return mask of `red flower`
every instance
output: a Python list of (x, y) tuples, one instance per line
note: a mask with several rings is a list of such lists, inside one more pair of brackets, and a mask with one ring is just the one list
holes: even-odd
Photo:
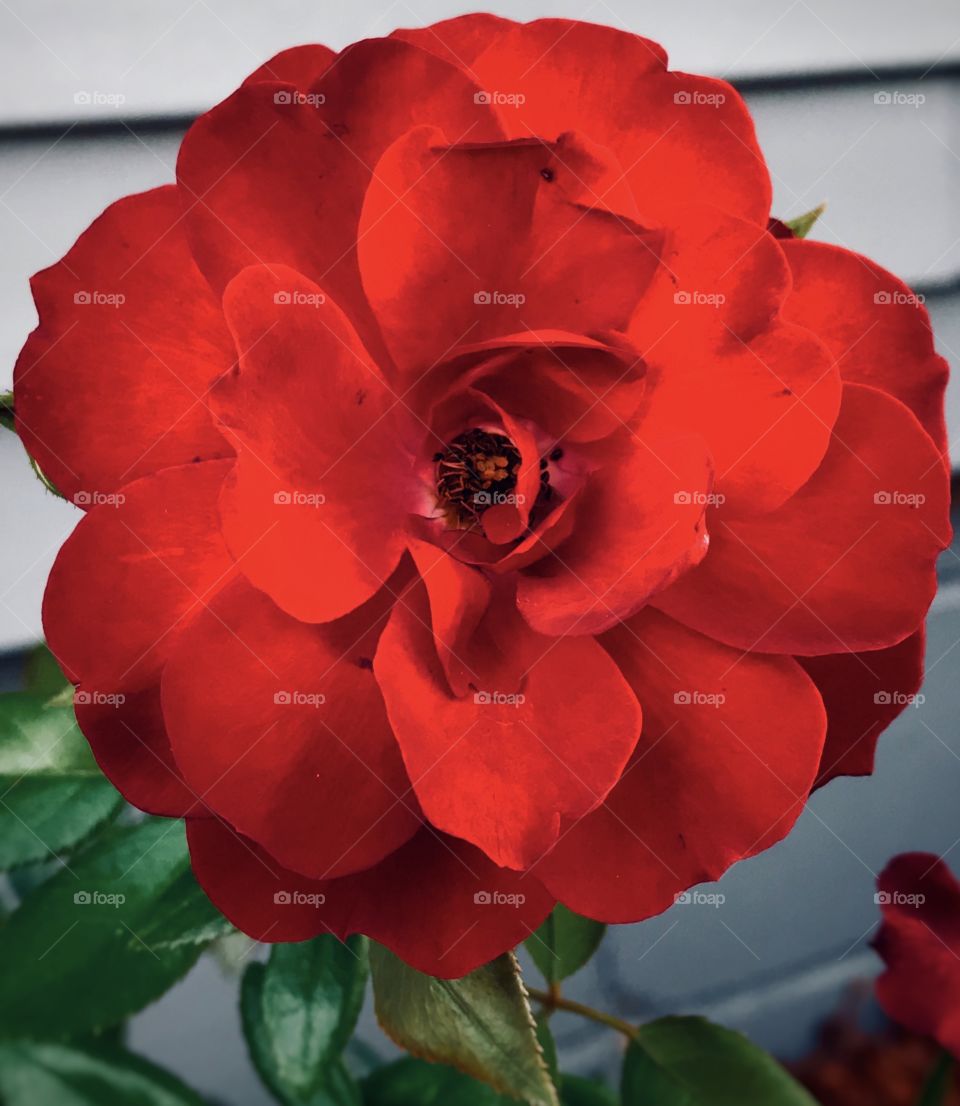
[(933, 1038), (960, 1059), (960, 885), (943, 861), (933, 854), (907, 853), (893, 858), (878, 878), (878, 898), (884, 922), (873, 944), (887, 967), (876, 983), (877, 1000), (891, 1019), (919, 1034)]
[(16, 406), (22, 437), (47, 476), (89, 510), (54, 565), (44, 607), (49, 642), (84, 693), (78, 718), (105, 770), (134, 804), (187, 820), (195, 872), (215, 902), (248, 934), (275, 941), (362, 930), (434, 974), (460, 975), (525, 937), (558, 899), (595, 918), (627, 922), (663, 911), (678, 893), (785, 835), (816, 779), (870, 771), (876, 737), (920, 682), (923, 620), (935, 588), (934, 558), (948, 539), (942, 396), (945, 374), (923, 309), (896, 278), (849, 251), (768, 234), (770, 182), (746, 109), (730, 85), (667, 70), (663, 50), (639, 37), (588, 24), (472, 16), (355, 45), (337, 56), (317, 45), (281, 53), (190, 129), (179, 152), (177, 184), (115, 203), (34, 286), (41, 321), (17, 363)]

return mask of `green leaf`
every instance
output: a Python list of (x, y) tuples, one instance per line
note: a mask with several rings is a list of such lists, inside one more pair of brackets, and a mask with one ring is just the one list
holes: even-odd
[(825, 211), (828, 204), (824, 202), (807, 212), (791, 220), (785, 220), (786, 224), (798, 238), (806, 238)]
[(385, 1031), (399, 1046), (423, 1058), (448, 1064), (532, 1106), (558, 1106), (558, 1100), (534, 1031), (535, 1027), (515, 956), (510, 952), (462, 978), (454, 980), (437, 979), (414, 970), (382, 946), (372, 944), (370, 954), (377, 1018)]
[(363, 1083), (363, 1106), (499, 1106), (503, 1104), (516, 1104), (514, 1099), (506, 1098), (487, 1086), (445, 1065), (430, 1063), (410, 1057), (406, 1057), (373, 1072)]
[(607, 927), (603, 924), (577, 915), (559, 903), (539, 928), (525, 943), (536, 965), (548, 983), (557, 983), (573, 974), (586, 964), (598, 947)]
[(619, 1101), (615, 1093), (605, 1085), (598, 1082), (570, 1075), (562, 1075), (560, 1085), (560, 1095), (562, 1106), (618, 1106)]
[(560, 1099), (563, 1106), (617, 1106), (619, 1099), (605, 1083), (598, 1083), (593, 1079), (583, 1079), (577, 1075), (561, 1075), (560, 1080)]
[(551, 1080), (556, 1086), (559, 1075), (556, 1044), (547, 1018), (541, 1015), (536, 1025), (536, 1037), (541, 1049), (543, 1056)]
[(668, 1017), (641, 1026), (637, 1038), (628, 1048), (622, 1077), (622, 1100), (625, 1106), (744, 1106), (748, 1103), (781, 1106), (816, 1106), (814, 1099), (771, 1057), (740, 1034), (697, 1017)]
[(356, 1024), (363, 1001), (368, 970), (367, 939), (358, 936), (343, 943), (328, 934), (307, 942), (272, 946), (268, 964), (251, 963), (244, 976), (241, 992), (241, 1008), (244, 1030), (253, 1062), (265, 1084), (283, 1103), (313, 1102), (312, 1095), (326, 1084)]
[(41, 643), (32, 649), (27, 655), (24, 667), (24, 690), (49, 697), (59, 694), (65, 687), (72, 686), (63, 673), (55, 657), (46, 645)]
[(100, 771), (76, 723), (72, 707), (49, 707), (47, 690), (0, 695), (0, 870), (57, 857), (60, 853), (72, 849), (97, 826), (118, 811), (122, 798)]
[(916, 1106), (944, 1106), (948, 1099), (953, 1081), (953, 1073), (954, 1061), (952, 1055), (944, 1049), (937, 1058), (926, 1080)]
[(173, 1076), (134, 1054), (115, 1047), (96, 1047), (88, 1050), (53, 1042), (19, 1042), (0, 1044), (0, 1100), (7, 1106), (154, 1106), (203, 1106), (203, 1100)]
[(61, 1036), (113, 1026), (160, 996), (193, 965), (217, 925), (227, 926), (191, 876), (182, 822), (150, 818), (137, 826), (113, 826), (70, 862), (70, 866), (36, 888), (0, 927), (0, 942), (4, 955), (0, 984), (0, 1037)]
[(15, 431), (14, 404), (13, 392), (8, 391), (0, 393), (0, 426), (7, 428), (11, 431)]

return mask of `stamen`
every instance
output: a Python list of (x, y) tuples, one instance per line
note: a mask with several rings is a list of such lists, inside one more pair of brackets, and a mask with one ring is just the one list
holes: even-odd
[(473, 428), (455, 437), (445, 449), (435, 454), (437, 501), (449, 524), (456, 528), (469, 528), (478, 525), (480, 517), (489, 507), (504, 502), (516, 486), (521, 462), (519, 450), (509, 438), (499, 433)]

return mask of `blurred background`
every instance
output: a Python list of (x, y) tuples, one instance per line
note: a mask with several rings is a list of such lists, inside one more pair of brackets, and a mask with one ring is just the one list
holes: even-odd
[[(956, 0), (669, 0), (580, 0), (500, 0), (488, 9), (516, 19), (563, 15), (633, 30), (665, 44), (674, 67), (726, 78), (742, 90), (751, 108), (775, 184), (774, 215), (790, 219), (825, 201), (829, 202), (813, 236), (863, 252), (899, 274), (926, 298), (941, 353), (960, 368), (960, 6)], [(960, 871), (960, 740), (957, 722), (960, 652), (960, 560), (955, 547), (941, 558), (941, 589), (931, 615), (925, 701), (907, 711), (881, 740), (876, 774), (869, 780), (837, 780), (815, 795), (789, 840), (730, 871), (718, 887), (720, 905), (681, 905), (642, 925), (611, 931), (595, 960), (569, 984), (570, 994), (635, 1020), (667, 1012), (698, 1012), (748, 1032), (756, 1042), (788, 1059), (807, 1052), (820, 1021), (879, 966), (868, 944), (878, 917), (873, 898), (876, 871), (899, 850), (933, 850)], [(288, 45), (319, 40), (332, 47), (472, 10), (456, 0), (337, 4), (306, 0), (0, 0), (0, 392), (9, 389), (16, 354), (36, 320), (27, 284), (30, 274), (56, 261), (107, 203), (172, 179), (178, 143), (191, 118), (225, 96), (260, 62)], [(268, 1103), (246, 1060), (228, 961), (250, 950), (236, 946), (218, 959), (207, 954), (184, 982), (133, 1021), (129, 1044), (203, 1091), (238, 1106)], [(17, 438), (0, 431), (0, 678), (4, 690), (16, 687), (23, 651), (41, 637), (40, 606), (43, 584), (57, 550), (78, 519), (78, 510), (46, 493), (30, 471)], [(560, 1016), (554, 1022), (567, 1070), (602, 1073), (613, 1061), (618, 1041)], [(960, 434), (960, 378), (947, 396), (951, 439)], [(390, 1052), (367, 1011), (361, 1035), (375, 1050)]]

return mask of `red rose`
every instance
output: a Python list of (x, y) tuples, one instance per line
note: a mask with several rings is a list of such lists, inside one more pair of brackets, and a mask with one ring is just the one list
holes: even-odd
[(887, 967), (877, 981), (876, 996), (890, 1018), (918, 1034), (933, 1038), (960, 1059), (960, 885), (942, 860), (933, 854), (909, 853), (896, 856), (879, 875), (877, 900), (881, 907), (883, 923), (873, 945)]
[(460, 975), (523, 939), (558, 899), (599, 920), (632, 921), (663, 911), (680, 892), (783, 837), (817, 779), (870, 771), (875, 738), (920, 682), (924, 616), (935, 590), (934, 558), (948, 540), (942, 361), (934, 352), (926, 313), (898, 280), (852, 252), (768, 234), (770, 181), (742, 100), (726, 83), (668, 71), (660, 46), (592, 24), (469, 17), (352, 46), (337, 56), (317, 45), (281, 53), (190, 129), (180, 150), (177, 184), (115, 203), (34, 286), (41, 321), (16, 366), (16, 411), (26, 446), (58, 488), (90, 509), (56, 561), (44, 604), (49, 643), (86, 696), (78, 718), (103, 768), (134, 804), (186, 819), (196, 874), (214, 901), (248, 934), (273, 941), (362, 930), (436, 975)]

